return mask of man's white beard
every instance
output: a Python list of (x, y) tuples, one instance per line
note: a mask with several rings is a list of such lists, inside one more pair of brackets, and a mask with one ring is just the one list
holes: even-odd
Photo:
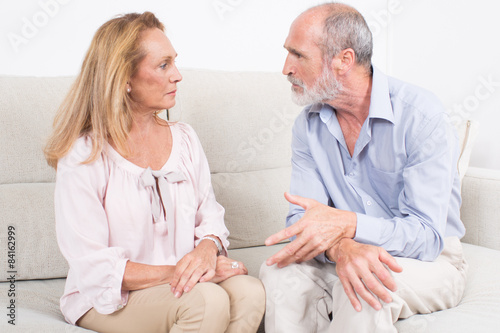
[(320, 77), (315, 82), (312, 88), (308, 89), (302, 81), (294, 77), (290, 73), (288, 76), (288, 80), (293, 84), (297, 85), (302, 88), (302, 92), (295, 91), (292, 85), (292, 101), (296, 104), (303, 106), (316, 103), (320, 103), (332, 100), (334, 100), (342, 90), (342, 86), (338, 80), (336, 79), (328, 66), (324, 66)]

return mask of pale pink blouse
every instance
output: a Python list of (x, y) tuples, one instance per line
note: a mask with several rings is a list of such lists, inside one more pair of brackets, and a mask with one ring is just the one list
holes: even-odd
[(193, 250), (203, 236), (211, 234), (218, 236), (227, 250), (228, 231), (224, 224), (224, 208), (217, 203), (213, 192), (208, 164), (198, 137), (189, 125), (182, 123), (170, 123), (173, 142), (171, 154), (165, 165), (158, 171), (142, 168), (128, 161), (107, 144), (99, 158), (94, 163), (82, 164), (91, 153), (91, 141), (87, 136), (77, 140), (68, 154), (58, 162), (55, 195), (56, 228), (58, 244), (70, 267), (64, 293), (61, 299), (61, 310), (67, 321), (73, 324), (92, 307), (102, 314), (110, 314), (126, 305), (129, 293), (121, 290), (122, 280), (127, 260), (152, 265), (174, 265), (186, 254)]

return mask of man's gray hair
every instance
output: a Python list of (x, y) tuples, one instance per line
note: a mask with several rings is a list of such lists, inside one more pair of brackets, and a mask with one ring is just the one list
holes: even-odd
[(355, 9), (347, 5), (338, 3), (328, 3), (311, 8), (329, 11), (324, 22), (323, 34), (320, 38), (318, 45), (323, 53), (323, 60), (329, 62), (336, 55), (343, 50), (349, 48), (353, 49), (356, 57), (356, 62), (370, 71), (373, 48), (372, 34), (363, 16)]

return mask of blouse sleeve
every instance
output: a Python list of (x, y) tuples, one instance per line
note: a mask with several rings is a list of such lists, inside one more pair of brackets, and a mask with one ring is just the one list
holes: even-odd
[(182, 124), (187, 135), (189, 142), (188, 146), (189, 148), (195, 174), (195, 191), (197, 198), (198, 207), (195, 220), (195, 245), (197, 246), (204, 235), (215, 235), (221, 240), (223, 248), (224, 255), (227, 255), (227, 249), (229, 245), (228, 237), (229, 232), (224, 223), (224, 209), (216, 200), (211, 181), (211, 176), (208, 162), (198, 137), (192, 127), (186, 124)]
[(128, 293), (121, 290), (122, 281), (128, 257), (126, 251), (122, 248), (108, 246), (109, 235), (107, 218), (104, 208), (104, 197), (106, 182), (105, 164), (101, 158), (91, 164), (81, 164), (90, 154), (91, 146), (90, 139), (80, 138), (75, 143), (70, 153), (58, 162), (55, 193), (55, 210), (57, 239), (61, 252), (68, 262), (75, 279), (78, 291), (87, 298), (98, 313), (109, 314), (122, 307), (127, 301)]

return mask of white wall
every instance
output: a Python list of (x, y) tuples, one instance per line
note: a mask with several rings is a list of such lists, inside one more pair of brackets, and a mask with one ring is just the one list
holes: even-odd
[[(179, 67), (202, 68), (224, 70), (281, 71), (286, 54), (282, 46), (292, 21), (302, 10), (324, 1), (302, 0), (26, 0), (0, 0), (0, 75), (46, 76), (75, 75), (78, 71), (84, 54), (96, 29), (107, 20), (119, 13), (152, 11), (166, 24), (167, 33), (179, 55), (177, 62)], [(389, 74), (424, 87), (436, 93), (455, 117), (478, 119), (481, 127), (472, 154), (471, 165), (500, 169), (500, 130), (496, 130), (500, 122), (500, 44), (497, 36), (500, 31), (499, 1), (487, 0), (344, 0), (362, 12), (372, 29), (375, 43), (374, 64)]]

